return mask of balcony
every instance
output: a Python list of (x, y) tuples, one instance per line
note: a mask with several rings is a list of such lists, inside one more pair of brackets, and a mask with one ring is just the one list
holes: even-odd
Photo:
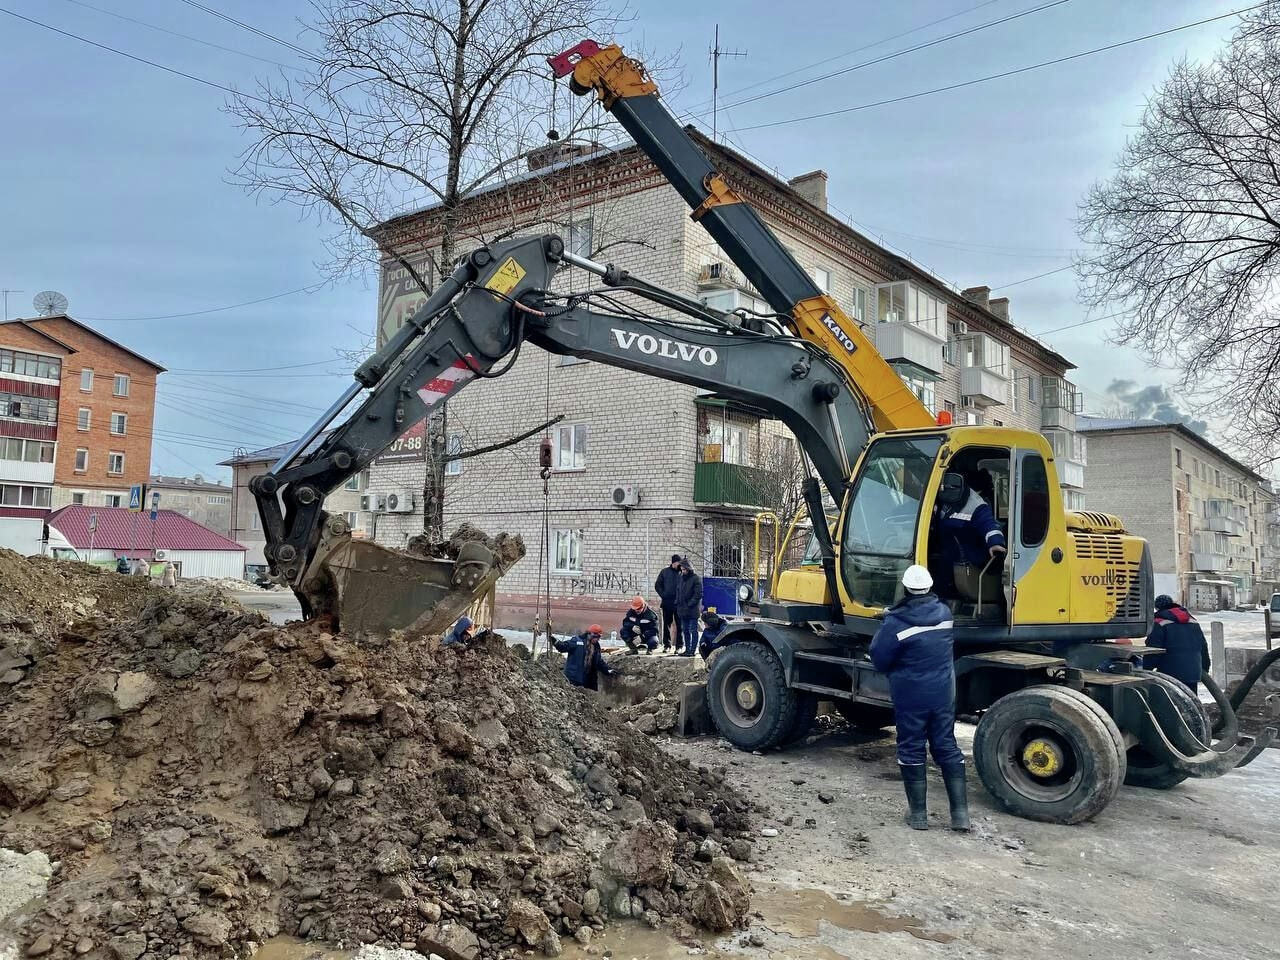
[(1059, 377), (1041, 376), (1041, 423), (1042, 429), (1061, 429), (1074, 432), (1077, 428), (1077, 416), (1083, 409), (1083, 397), (1073, 383)]
[(983, 366), (966, 366), (960, 370), (960, 391), (962, 398), (971, 401), (975, 406), (983, 407), (1006, 404), (1008, 400), (1008, 381), (1002, 372)]
[(1221, 516), (1212, 516), (1205, 519), (1205, 529), (1217, 533), (1222, 533), (1228, 536), (1237, 537), (1243, 536), (1246, 532), (1246, 527), (1243, 521), (1231, 517)]
[(904, 320), (893, 322), (881, 322), (875, 326), (876, 348), (888, 362), (906, 362), (931, 373), (937, 374), (942, 372), (945, 340), (935, 335), (925, 328)]
[(1192, 552), (1192, 566), (1196, 572), (1227, 572), (1230, 568), (1228, 556), (1218, 553), (1198, 552)]
[(6, 482), (19, 483), (52, 484), (54, 480), (54, 463), (32, 462), (24, 460), (0, 459), (0, 479)]
[(1073, 460), (1055, 458), (1055, 465), (1057, 469), (1060, 485), (1065, 488), (1076, 489), (1082, 489), (1085, 485), (1085, 465)]
[(712, 505), (756, 508), (767, 505), (767, 493), (771, 484), (776, 485), (776, 478), (772, 478), (768, 472), (756, 468), (724, 462), (700, 462), (695, 464), (693, 499), (695, 503)]

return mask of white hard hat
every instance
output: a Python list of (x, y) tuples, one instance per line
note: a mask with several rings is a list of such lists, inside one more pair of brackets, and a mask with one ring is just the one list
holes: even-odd
[(921, 565), (913, 564), (907, 568), (902, 577), (902, 583), (907, 590), (912, 593), (925, 593), (933, 587), (933, 579), (927, 568)]

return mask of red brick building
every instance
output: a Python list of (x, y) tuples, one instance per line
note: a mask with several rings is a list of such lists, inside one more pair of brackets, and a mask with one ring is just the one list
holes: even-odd
[(70, 317), (60, 315), (0, 322), (0, 545), (30, 554), (38, 549), (42, 524), (51, 509), (74, 502), (98, 507), (127, 505), (129, 486), (148, 481), (157, 376), (164, 368)]

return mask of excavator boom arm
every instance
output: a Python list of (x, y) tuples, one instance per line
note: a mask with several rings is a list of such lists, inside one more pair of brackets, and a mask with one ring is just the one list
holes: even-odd
[(848, 384), (862, 398), (878, 430), (933, 426), (935, 420), (854, 321), (849, 318), (829, 294), (824, 293), (757, 214), (726, 181), (662, 103), (657, 88), (640, 63), (627, 57), (617, 45), (602, 47), (589, 39), (549, 60), (556, 77), (569, 75), (572, 92), (582, 95), (594, 93), (690, 206), (692, 218), (701, 223), (753, 286), (776, 311), (789, 317), (793, 333), (829, 352), (844, 368)]

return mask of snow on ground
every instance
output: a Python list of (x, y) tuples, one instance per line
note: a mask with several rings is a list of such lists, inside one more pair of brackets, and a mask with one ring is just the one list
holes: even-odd
[(1198, 613), (1194, 614), (1204, 628), (1206, 636), (1210, 636), (1210, 625), (1215, 621), (1222, 622), (1225, 642), (1228, 647), (1251, 647), (1262, 648), (1266, 647), (1263, 611), (1255, 611), (1223, 611)]

